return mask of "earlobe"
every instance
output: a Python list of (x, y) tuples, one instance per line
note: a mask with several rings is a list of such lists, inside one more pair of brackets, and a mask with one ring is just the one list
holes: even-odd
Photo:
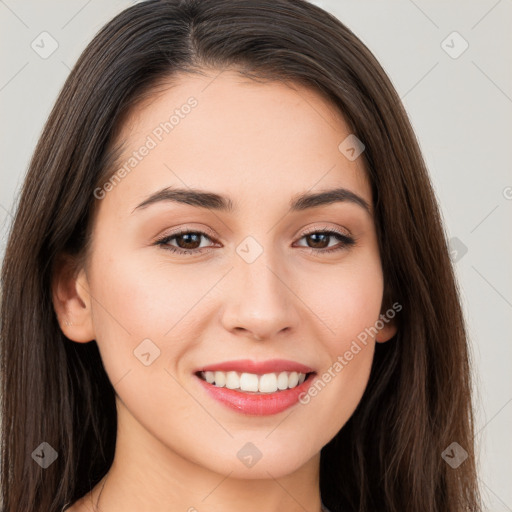
[(397, 324), (395, 319), (388, 319), (385, 315), (381, 315), (379, 319), (376, 323), (376, 325), (379, 331), (375, 337), (375, 341), (378, 343), (383, 343), (389, 340), (395, 336), (398, 330)]
[(375, 337), (375, 341), (378, 343), (383, 343), (392, 339), (398, 331), (399, 322), (396, 314), (402, 310), (400, 303), (392, 300), (395, 295), (392, 290), (387, 286), (385, 286), (382, 303), (381, 304), (381, 312), (378, 319), (375, 324), (378, 331)]
[(73, 260), (69, 257), (62, 257), (59, 261), (55, 268), (52, 283), (52, 298), (54, 307), (58, 320), (60, 328), (66, 337), (73, 341), (84, 343), (94, 340), (95, 336), (92, 318), (91, 303), (89, 291), (89, 286), (85, 270), (81, 269), (77, 273), (73, 265)]
[(394, 324), (389, 324), (379, 331), (375, 338), (375, 341), (379, 343), (383, 343), (390, 340), (390, 339), (394, 337), (397, 332), (397, 328), (395, 324), (393, 323)]

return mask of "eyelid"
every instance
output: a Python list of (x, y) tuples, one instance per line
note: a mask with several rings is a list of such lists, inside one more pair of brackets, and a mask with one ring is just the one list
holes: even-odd
[(321, 231), (331, 231), (336, 232), (341, 235), (349, 237), (354, 237), (349, 230), (345, 228), (335, 227), (329, 224), (321, 226), (314, 226), (303, 231), (300, 231), (296, 236), (300, 236), (301, 238), (310, 234), (315, 233)]
[(211, 240), (219, 241), (219, 237), (209, 228), (203, 225), (199, 226), (187, 225), (179, 225), (181, 226), (173, 230), (165, 230), (161, 233), (156, 236), (155, 237), (153, 242), (157, 242), (169, 237), (177, 236), (181, 234), (191, 232), (195, 232), (202, 233), (208, 236)]

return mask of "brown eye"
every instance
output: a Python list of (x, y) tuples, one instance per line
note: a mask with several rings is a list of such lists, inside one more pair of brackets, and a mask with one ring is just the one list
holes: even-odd
[[(156, 244), (172, 252), (186, 254), (190, 254), (203, 252), (203, 249), (207, 249), (209, 247), (201, 247), (202, 237), (208, 240), (212, 240), (210, 236), (200, 231), (182, 231), (164, 237), (156, 242)], [(175, 245), (170, 243), (175, 240)]]
[[(179, 235), (172, 237), (175, 238), (179, 247), (183, 249), (196, 249), (200, 247), (202, 234), (197, 232), (189, 232)], [(199, 244), (199, 246), (196, 245)]]
[(324, 233), (314, 233), (310, 235), (306, 235), (305, 238), (312, 242), (312, 246), (311, 244), (310, 247), (318, 249), (322, 249), (327, 247), (329, 244), (329, 240), (330, 242), (331, 235)]
[[(349, 236), (339, 232), (331, 230), (319, 230), (307, 233), (301, 238), (306, 240), (307, 246), (301, 245), (299, 246), (311, 249), (313, 253), (323, 254), (330, 253), (349, 248), (355, 244), (355, 239)], [(338, 239), (338, 244), (330, 247), (329, 244), (333, 238)]]

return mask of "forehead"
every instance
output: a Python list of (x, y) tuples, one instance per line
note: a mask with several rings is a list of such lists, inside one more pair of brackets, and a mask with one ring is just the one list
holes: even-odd
[(135, 200), (164, 186), (185, 186), (221, 191), (225, 195), (237, 195), (243, 188), (253, 197), (264, 191), (266, 197), (285, 192), (289, 197), (314, 187), (342, 186), (354, 188), (370, 202), (369, 188), (362, 158), (350, 161), (340, 152), (339, 145), (350, 134), (350, 130), (338, 109), (314, 90), (298, 84), (288, 84), (281, 82), (257, 82), (242, 76), (235, 71), (213, 71), (202, 74), (185, 74), (173, 77), (171, 81), (162, 84), (135, 107), (124, 121), (115, 142), (122, 144), (122, 151), (113, 170), (124, 167), (126, 176), (108, 195), (110, 200), (133, 195)]

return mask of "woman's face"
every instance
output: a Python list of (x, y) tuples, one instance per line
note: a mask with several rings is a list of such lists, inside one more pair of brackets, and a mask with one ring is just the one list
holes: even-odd
[[(376, 340), (370, 335), (363, 344), (361, 335), (379, 320), (383, 291), (383, 278), (373, 217), (371, 190), (365, 175), (362, 159), (338, 147), (351, 133), (340, 115), (321, 97), (304, 87), (251, 81), (232, 71), (205, 75), (181, 75), (179, 82), (137, 108), (127, 121), (118, 139), (126, 144), (116, 169), (126, 169), (99, 191), (87, 269), (79, 274), (75, 289), (82, 299), (68, 308), (73, 326), (61, 325), (67, 336), (76, 341), (96, 340), (109, 377), (117, 393), (120, 434), (151, 457), (186, 460), (219, 473), (246, 478), (280, 477), (304, 466), (342, 428), (357, 407), (368, 381)], [(208, 365), (220, 385), (224, 376), (234, 389), (242, 372), (243, 386), (269, 386), (265, 393), (243, 392), (207, 384), (196, 373)], [(302, 384), (300, 401), (294, 392), (271, 389), (295, 385), (293, 370), (298, 363), (316, 372)], [(349, 191), (330, 201), (298, 201), (300, 197), (336, 189)], [(248, 361), (265, 362), (277, 359), (289, 361), (281, 366), (250, 367)], [(379, 332), (378, 341), (389, 339), (394, 332), (391, 323)], [(228, 361), (243, 361), (217, 375), (215, 368)], [(213, 194), (197, 201), (192, 193)], [(272, 374), (263, 382), (253, 374)], [(232, 208), (221, 208), (220, 195)], [(220, 401), (211, 391), (220, 389)]]

